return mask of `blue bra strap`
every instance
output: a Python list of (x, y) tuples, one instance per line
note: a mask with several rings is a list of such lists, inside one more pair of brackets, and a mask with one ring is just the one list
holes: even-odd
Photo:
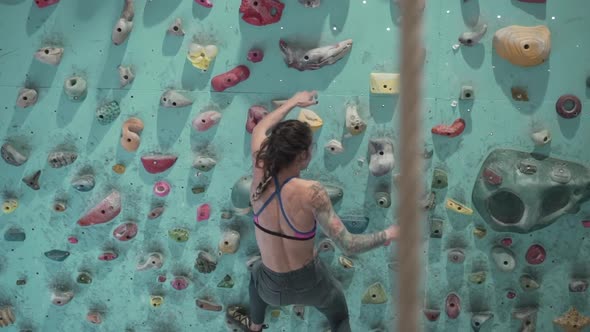
[(270, 203), (276, 194), (276, 191), (270, 195), (263, 205), (257, 213), (255, 212), (253, 212), (254, 217), (255, 216), (258, 216), (259, 214), (263, 212), (263, 211)]
[[(315, 223), (314, 227), (311, 231), (307, 232), (302, 232), (298, 230), (290, 223), (289, 218), (288, 218), (284, 209), (281, 197), (280, 192), (286, 183), (287, 183), (295, 177), (289, 177), (283, 184), (280, 188), (277, 185), (277, 196), (278, 198), (281, 211), (289, 227), (296, 233), (304, 235), (314, 233), (316, 229)], [(277, 181), (275, 177), (275, 183), (279, 184), (278, 183), (278, 179)]]

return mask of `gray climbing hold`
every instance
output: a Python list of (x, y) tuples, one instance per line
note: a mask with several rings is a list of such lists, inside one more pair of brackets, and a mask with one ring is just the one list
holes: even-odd
[(80, 101), (84, 100), (87, 94), (87, 81), (83, 78), (79, 76), (73, 76), (66, 79), (64, 83), (64, 90), (69, 99), (73, 101)]
[(430, 221), (430, 237), (433, 238), (442, 238), (443, 232), (443, 220), (439, 218), (432, 218)]
[(482, 312), (480, 313), (473, 313), (471, 320), (471, 325), (474, 332), (479, 332), (483, 325), (490, 319), (494, 317), (493, 313), (489, 312)]
[(16, 149), (12, 144), (6, 143), (1, 146), (0, 153), (4, 161), (9, 164), (15, 166), (20, 166), (24, 164), (28, 160), (28, 156), (23, 152)]
[(587, 280), (581, 279), (576, 279), (569, 282), (569, 291), (572, 292), (586, 292), (587, 289), (589, 284)]
[(385, 192), (376, 192), (374, 196), (377, 204), (377, 206), (384, 208), (389, 208), (391, 204), (391, 198), (389, 193)]
[(29, 187), (34, 190), (39, 190), (40, 188), (39, 181), (41, 173), (41, 170), (39, 170), (34, 173), (30, 175), (23, 178), (22, 181), (24, 183)]
[(58, 65), (61, 61), (64, 52), (64, 48), (54, 47), (43, 47), (38, 50), (35, 54), (35, 58), (39, 61), (46, 64), (54, 65)]
[(513, 271), (516, 266), (516, 261), (513, 252), (508, 249), (500, 246), (496, 246), (492, 249), (491, 254), (493, 259), (499, 269), (504, 272), (508, 272)]
[(167, 90), (162, 94), (160, 101), (161, 106), (169, 108), (173, 108), (189, 106), (194, 102), (176, 90)]
[(231, 197), (231, 201), (234, 207), (239, 209), (243, 209), (250, 208), (250, 189), (252, 182), (252, 176), (243, 176), (235, 183), (232, 189)]
[(48, 162), (52, 168), (59, 168), (67, 166), (71, 164), (76, 160), (78, 156), (77, 153), (69, 151), (56, 151), (58, 152), (53, 152), (49, 154), (48, 158)]
[(86, 192), (90, 191), (94, 188), (95, 184), (95, 179), (93, 175), (91, 174), (86, 174), (75, 178), (72, 181), (72, 187), (81, 192)]
[(199, 251), (197, 259), (195, 263), (195, 267), (199, 272), (207, 274), (213, 272), (216, 268), (217, 264), (217, 260), (216, 257), (205, 251)]
[(50, 259), (55, 261), (59, 261), (59, 262), (63, 261), (70, 256), (70, 252), (61, 250), (57, 250), (55, 249), (53, 250), (52, 250), (45, 252), (45, 256)]
[(444, 170), (436, 168), (433, 173), (433, 177), (431, 187), (435, 189), (443, 189), (447, 187), (448, 185), (448, 181), (447, 174)]
[(134, 79), (135, 78), (135, 74), (133, 73), (132, 68), (128, 66), (124, 66), (120, 65), (118, 68), (119, 75), (120, 81), (120, 87), (124, 87), (131, 83)]
[(368, 227), (369, 222), (369, 218), (365, 216), (361, 215), (344, 215), (340, 217), (342, 222), (350, 233), (355, 234), (359, 234), (364, 232)]
[(528, 291), (532, 291), (537, 290), (540, 286), (540, 284), (530, 276), (528, 275), (524, 275), (520, 277), (519, 282), (523, 290)]
[(36, 90), (27, 88), (22, 88), (19, 92), (18, 97), (16, 103), (18, 107), (22, 108), (26, 108), (33, 105), (37, 102), (38, 96), (38, 94)]
[(460, 264), (464, 262), (465, 258), (465, 253), (463, 249), (459, 248), (450, 249), (447, 255), (449, 261), (453, 263)]
[(536, 325), (538, 308), (526, 307), (524, 308), (520, 308), (513, 311), (513, 317), (521, 321), (521, 325), (520, 332), (536, 332)]
[(96, 109), (96, 116), (99, 123), (103, 125), (106, 125), (114, 121), (118, 117), (121, 112), (118, 102), (112, 101), (101, 106)]
[(204, 156), (199, 156), (194, 160), (193, 167), (199, 169), (200, 171), (207, 172), (211, 170), (216, 165), (216, 161), (212, 158)]
[(327, 184), (323, 184), (324, 187), (330, 199), (332, 204), (335, 204), (341, 200), (343, 196), (343, 189), (340, 187), (333, 185)]
[(382, 176), (388, 173), (393, 169), (394, 165), (394, 158), (393, 151), (394, 153), (393, 143), (391, 139), (387, 138), (375, 138), (369, 140), (369, 147), (368, 149), (370, 156), (369, 170), (373, 176)]
[(23, 229), (15, 227), (12, 227), (7, 230), (6, 230), (4, 234), (4, 238), (6, 241), (15, 242), (21, 242), (25, 240), (26, 239), (26, 235)]

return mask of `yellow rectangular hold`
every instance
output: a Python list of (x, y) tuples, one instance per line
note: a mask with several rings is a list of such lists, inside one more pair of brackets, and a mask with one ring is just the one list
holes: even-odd
[(473, 210), (462, 204), (452, 199), (448, 198), (447, 197), (446, 204), (446, 208), (454, 211), (461, 214), (467, 215), (471, 215), (473, 214)]
[(312, 130), (314, 132), (321, 128), (323, 124), (323, 120), (314, 112), (308, 109), (301, 109), (297, 119), (302, 122), (308, 123)]
[(371, 93), (376, 94), (399, 94), (399, 80), (400, 74), (394, 73), (370, 73), (370, 79)]

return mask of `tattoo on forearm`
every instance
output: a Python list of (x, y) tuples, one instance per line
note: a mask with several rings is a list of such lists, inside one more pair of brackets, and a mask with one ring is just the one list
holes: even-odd
[(343, 240), (345, 244), (344, 246), (349, 254), (356, 254), (368, 251), (377, 247), (384, 245), (386, 242), (386, 235), (385, 231), (375, 232), (377, 233), (367, 234), (351, 234), (348, 232), (342, 232), (340, 233), (346, 233)]

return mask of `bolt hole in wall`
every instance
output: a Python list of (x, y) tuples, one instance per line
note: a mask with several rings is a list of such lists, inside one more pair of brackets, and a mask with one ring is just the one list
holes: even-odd
[[(335, 210), (343, 216), (352, 209), (359, 216), (342, 218), (351, 232), (368, 233), (384, 229), (392, 220), (395, 199), (402, 194), (391, 180), (400, 173), (393, 159), (399, 148), (399, 23), (402, 17), (396, 2), (304, 0), (287, 3), (267, 0), (232, 2), (126, 0), (80, 4), (64, 0), (0, 2), (0, 18), (6, 25), (19, 27), (0, 49), (0, 92), (4, 105), (0, 130), (3, 138), (0, 183), (4, 191), (0, 221), (0, 327), (25, 331), (81, 331), (99, 325), (107, 331), (190, 331), (193, 326), (218, 332), (227, 328), (223, 311), (233, 304), (247, 305), (249, 274), (247, 263), (258, 255), (247, 209), (231, 189), (251, 171), (248, 152), (251, 128), (280, 101), (303, 89), (318, 89), (321, 103), (306, 110), (295, 109), (289, 117), (309, 122), (318, 145), (334, 141), (325, 151), (316, 151), (308, 170), (301, 175), (336, 189)], [(583, 31), (590, 31), (590, 19), (579, 15), (590, 10), (588, 1), (574, 0), (566, 6), (541, 0), (495, 2), (470, 1), (428, 2), (424, 12), (426, 57), (424, 73), (424, 151), (423, 169), (425, 210), (427, 271), (440, 271), (440, 276), (425, 274), (423, 327), (443, 330), (506, 331), (519, 324), (522, 329), (577, 331), (590, 324), (585, 298), (590, 277), (579, 258), (590, 255), (590, 243), (570, 240), (590, 228), (590, 177), (588, 172), (590, 152), (584, 147), (590, 127), (585, 109), (590, 95), (590, 46)], [(390, 295), (399, 284), (390, 281), (390, 249), (382, 248), (350, 258), (323, 241), (320, 257), (345, 288), (353, 331), (389, 331), (395, 322), (391, 315), (400, 303)], [(316, 331), (326, 329), (325, 317), (310, 307), (305, 314), (292, 307), (269, 308), (266, 319), (272, 331)], [(504, 305), (504, 299), (519, 301), (520, 297), (536, 299), (528, 304)], [(446, 260), (441, 252), (443, 247), (454, 251)], [(258, 119), (248, 109), (260, 106)], [(203, 259), (198, 252), (220, 253)], [(551, 269), (545, 268), (545, 256), (551, 257)], [(208, 167), (195, 163), (208, 157)], [(68, 29), (61, 22), (74, 25), (79, 31)], [(460, 271), (446, 264), (466, 265)], [(478, 274), (465, 273), (471, 266)]]

